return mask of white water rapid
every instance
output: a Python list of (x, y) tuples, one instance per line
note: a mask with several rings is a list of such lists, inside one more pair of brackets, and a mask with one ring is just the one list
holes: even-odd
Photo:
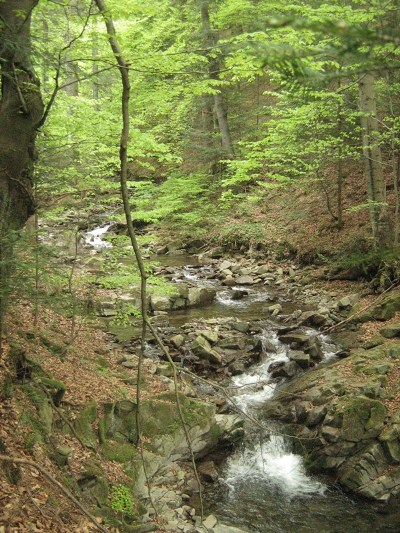
[(86, 233), (84, 237), (84, 242), (98, 251), (104, 249), (108, 248), (112, 248), (112, 244), (106, 241), (104, 241), (102, 237), (107, 233), (112, 224), (108, 224), (102, 227), (98, 227)]
[[(252, 483), (256, 482), (268, 489), (276, 490), (289, 499), (298, 496), (304, 496), (318, 494), (323, 494), (326, 488), (324, 484), (308, 475), (305, 470), (302, 457), (292, 452), (289, 438), (279, 434), (279, 427), (272, 425), (267, 429), (271, 436), (257, 437), (246, 444), (244, 449), (238, 451), (228, 459), (224, 479), (229, 489), (231, 498), (235, 496), (236, 487), (245, 483), (247, 479), (251, 479)], [(257, 417), (257, 409), (273, 396), (277, 385), (271, 378), (268, 368), (273, 362), (287, 361), (290, 349), (285, 345), (279, 342), (277, 334), (270, 330), (265, 330), (260, 336), (264, 346), (264, 350), (276, 350), (265, 353), (264, 360), (250, 369), (247, 373), (234, 377), (232, 381), (235, 388), (234, 401), (242, 410), (253, 417)], [(332, 357), (332, 347), (328, 338), (319, 337), (325, 352), (325, 359)], [(313, 329), (306, 332), (311, 333)]]

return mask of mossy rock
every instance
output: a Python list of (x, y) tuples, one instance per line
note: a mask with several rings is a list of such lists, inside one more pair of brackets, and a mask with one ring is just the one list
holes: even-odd
[(343, 414), (343, 421), (341, 433), (343, 439), (350, 441), (355, 442), (365, 439), (369, 439), (378, 436), (384, 426), (387, 412), (385, 405), (380, 401), (371, 399), (366, 397), (359, 396), (354, 398), (348, 399), (346, 404), (340, 410)]
[(105, 504), (108, 502), (109, 490), (109, 485), (104, 472), (99, 462), (90, 458), (84, 465), (81, 475), (77, 481), (77, 485), (82, 496), (86, 501), (100, 506)]
[(380, 335), (381, 335), (386, 338), (391, 338), (400, 337), (400, 324), (398, 323), (396, 324), (392, 324), (389, 326), (384, 327), (379, 330)]
[(96, 420), (97, 412), (97, 406), (95, 402), (90, 402), (80, 411), (76, 419), (74, 424), (76, 432), (79, 437), (83, 443), (87, 446), (91, 448), (96, 448), (97, 442), (97, 438), (95, 433), (92, 427), (93, 422)]
[(41, 433), (47, 437), (51, 435), (52, 431), (53, 417), (53, 411), (48, 397), (46, 393), (40, 388), (36, 385), (32, 383), (29, 383), (22, 386), (23, 390), (29, 399), (35, 406), (37, 410)]
[(136, 457), (138, 453), (135, 447), (131, 444), (127, 443), (123, 443), (115, 441), (106, 441), (101, 448), (103, 456), (108, 460), (123, 463), (127, 463), (131, 461)]
[(104, 404), (104, 410), (105, 414), (99, 424), (99, 437), (101, 442), (103, 443), (110, 438), (119, 442), (137, 443), (136, 405), (133, 401), (123, 400), (112, 404)]
[[(372, 306), (368, 309), (353, 319), (356, 322), (363, 322), (375, 320), (380, 321), (386, 321), (394, 317), (395, 313), (400, 310), (400, 291), (394, 291), (389, 294), (378, 303)], [(352, 310), (351, 314), (358, 312), (360, 308), (358, 303)]]
[(37, 380), (38, 384), (44, 386), (51, 396), (53, 403), (58, 407), (61, 403), (63, 397), (67, 388), (65, 384), (62, 381), (43, 376)]

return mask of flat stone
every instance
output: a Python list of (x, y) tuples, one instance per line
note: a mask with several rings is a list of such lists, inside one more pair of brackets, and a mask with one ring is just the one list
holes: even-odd
[(214, 527), (217, 523), (218, 522), (217, 518), (213, 515), (209, 515), (203, 522), (203, 526), (206, 528), (210, 529)]
[(236, 283), (240, 285), (253, 285), (255, 282), (252, 276), (247, 275), (245, 276), (240, 276), (237, 278), (236, 279)]

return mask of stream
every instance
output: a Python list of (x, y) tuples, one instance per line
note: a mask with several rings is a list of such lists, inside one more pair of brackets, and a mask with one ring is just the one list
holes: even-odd
[[(225, 522), (252, 531), (263, 533), (399, 533), (399, 528), (390, 517), (380, 514), (378, 506), (366, 501), (352, 498), (326, 478), (307, 475), (301, 455), (292, 452), (290, 439), (279, 434), (285, 433), (284, 426), (274, 421), (263, 420), (266, 430), (271, 432), (271, 437), (263, 437), (250, 423), (246, 423), (246, 436), (244, 444), (222, 463), (220, 480), (208, 493), (208, 509)], [(168, 265), (177, 262), (175, 281), (189, 280), (199, 286), (205, 286), (217, 289), (217, 296), (214, 302), (206, 307), (177, 311), (170, 314), (170, 323), (178, 327), (194, 319), (207, 318), (235, 317), (245, 320), (260, 319), (265, 313), (265, 306), (269, 296), (273, 296), (273, 289), (263, 286), (233, 288), (246, 290), (247, 296), (238, 302), (229, 297), (229, 289), (222, 287), (216, 279), (208, 279), (210, 267), (180, 265), (190, 258), (167, 258)], [(254, 418), (259, 418), (262, 407), (272, 397), (278, 385), (271, 379), (268, 369), (271, 363), (288, 360), (290, 348), (278, 340), (277, 329), (283, 325), (278, 319), (261, 321), (262, 332), (258, 334), (263, 344), (263, 357), (261, 362), (248, 369), (245, 373), (232, 378), (232, 384), (236, 389), (232, 398), (240, 408)], [(320, 364), (328, 364), (338, 349), (330, 338), (311, 328), (303, 328), (304, 333), (318, 336), (324, 352), (324, 359)], [(278, 298), (286, 314), (298, 307), (283, 294)], [(164, 265), (163, 258), (159, 259)]]
[[(290, 440), (284, 436), (285, 430), (284, 426), (273, 421), (263, 421), (270, 436), (263, 436), (250, 423), (246, 421), (246, 437), (243, 445), (223, 461), (220, 467), (220, 480), (206, 491), (207, 512), (213, 513), (223, 521), (250, 532), (269, 533), (398, 533), (400, 528), (387, 509), (372, 502), (350, 497), (330, 480), (321, 476), (311, 476), (306, 473), (302, 457), (293, 453)], [(246, 297), (239, 300), (231, 300), (231, 289), (222, 286), (212, 275), (211, 266), (201, 266), (196, 256), (159, 256), (151, 258), (167, 269), (174, 282), (187, 282), (200, 287), (209, 287), (217, 290), (217, 298), (205, 307), (171, 311), (168, 317), (170, 325), (176, 328), (194, 320), (234, 317), (244, 320), (260, 320), (261, 329), (258, 335), (264, 348), (261, 362), (251, 367), (245, 373), (232, 377), (233, 397), (239, 407), (254, 418), (259, 418), (264, 404), (273, 397), (277, 384), (271, 379), (268, 369), (271, 363), (288, 360), (290, 348), (279, 341), (277, 331), (283, 325), (280, 319), (266, 318), (265, 307), (272, 298), (276, 301), (277, 289), (265, 285), (237, 286), (236, 290), (246, 290)], [(319, 336), (324, 354), (323, 365), (334, 359), (337, 349), (331, 339), (312, 328), (303, 328), (306, 334)], [(278, 294), (283, 313), (289, 313), (298, 308), (281, 290)], [(93, 231), (88, 237), (88, 243), (98, 250), (102, 248), (102, 236), (105, 232), (102, 227), (103, 232)]]

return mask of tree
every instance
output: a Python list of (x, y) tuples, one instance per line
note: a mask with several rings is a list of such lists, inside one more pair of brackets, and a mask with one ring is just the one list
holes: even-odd
[(364, 164), (364, 171), (367, 189), (369, 209), (374, 247), (381, 248), (389, 247), (392, 243), (392, 234), (387, 202), (386, 201), (386, 183), (383, 171), (382, 158), (378, 125), (376, 104), (375, 83), (374, 77), (368, 73), (360, 79), (359, 84), (360, 105), (362, 132), (362, 137)]
[(43, 106), (38, 79), (34, 73), (31, 61), (30, 25), (32, 12), (39, 0), (8, 0), (0, 3), (0, 51), (1, 73), (0, 128), (0, 193), (1, 233), (3, 238), (10, 229), (18, 229), (22, 227), (30, 215), (34, 212), (35, 204), (32, 192), (32, 178), (33, 164), (36, 158), (35, 146), (36, 130), (43, 113)]
[(0, 54), (1, 76), (0, 125), (0, 339), (3, 331), (4, 315), (7, 300), (8, 282), (12, 244), (14, 232), (22, 227), (35, 209), (35, 202), (32, 192), (32, 182), (33, 164), (36, 159), (35, 141), (37, 129), (43, 113), (43, 106), (38, 79), (34, 73), (31, 61), (31, 35), (30, 31), (31, 15), (39, 0), (8, 0), (0, 2)]

